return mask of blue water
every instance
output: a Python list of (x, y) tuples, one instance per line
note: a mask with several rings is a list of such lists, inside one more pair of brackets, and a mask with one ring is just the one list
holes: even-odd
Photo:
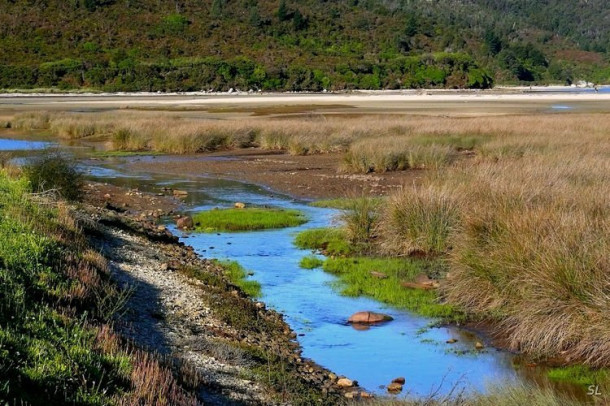
[[(174, 187), (189, 191), (189, 197), (197, 201), (191, 203), (191, 212), (218, 207), (230, 207), (237, 200), (252, 205), (265, 205), (303, 210), (311, 220), (305, 225), (293, 228), (254, 232), (220, 233), (183, 233), (170, 224), (170, 229), (187, 244), (193, 246), (200, 255), (211, 258), (235, 260), (254, 273), (251, 278), (261, 283), (263, 295), (260, 299), (270, 307), (284, 314), (285, 319), (299, 336), (304, 356), (336, 372), (357, 380), (362, 387), (372, 392), (385, 393), (382, 387), (398, 376), (406, 377), (405, 391), (412, 395), (427, 395), (433, 392), (446, 393), (457, 387), (484, 391), (487, 384), (519, 379), (511, 363), (511, 355), (491, 349), (473, 353), (475, 337), (455, 328), (427, 328), (432, 321), (364, 297), (356, 298), (342, 296), (337, 293), (335, 277), (318, 269), (312, 270), (301, 269), (298, 264), (301, 258), (311, 252), (298, 249), (292, 243), (295, 233), (305, 229), (333, 225), (338, 211), (307, 206), (301, 202), (279, 195), (273, 195), (259, 187), (236, 182), (200, 179), (186, 182), (174, 182)], [(362, 331), (354, 329), (345, 322), (352, 313), (363, 310), (377, 311), (391, 315), (394, 321)], [(446, 340), (453, 337), (460, 339), (457, 344), (446, 344)], [(466, 355), (458, 355), (458, 351), (466, 351)]]
[(38, 150), (43, 149), (49, 147), (54, 144), (47, 142), (34, 141), (18, 140), (14, 139), (0, 138), (0, 151), (8, 151), (31, 150)]

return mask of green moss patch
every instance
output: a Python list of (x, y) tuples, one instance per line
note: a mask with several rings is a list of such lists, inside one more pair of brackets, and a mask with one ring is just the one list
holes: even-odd
[(200, 212), (193, 217), (195, 225), (197, 231), (209, 232), (220, 231), (249, 231), (267, 229), (273, 229), (297, 226), (303, 224), (308, 220), (302, 212), (295, 210), (256, 208), (232, 209), (216, 209)]

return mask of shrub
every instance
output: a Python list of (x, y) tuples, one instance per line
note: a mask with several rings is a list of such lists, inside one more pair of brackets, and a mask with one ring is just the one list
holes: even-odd
[(61, 154), (57, 152), (49, 152), (40, 157), (36, 158), (29, 164), (25, 168), (25, 174), (31, 185), (33, 191), (38, 192), (55, 191), (62, 197), (71, 201), (79, 200), (82, 195), (83, 178), (81, 173), (77, 168), (75, 162)]

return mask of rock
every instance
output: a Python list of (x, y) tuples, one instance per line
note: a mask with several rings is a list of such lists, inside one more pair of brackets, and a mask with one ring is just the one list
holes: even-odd
[(394, 320), (391, 316), (385, 314), (368, 311), (361, 311), (363, 312), (358, 312), (352, 315), (348, 320), (349, 323), (367, 324), (377, 323)]
[(353, 382), (350, 379), (346, 378), (340, 378), (337, 382), (337, 386), (338, 386), (342, 388), (352, 387), (353, 386)]
[(164, 225), (160, 225), (157, 227), (157, 231), (158, 231), (162, 232), (166, 230), (166, 227)]
[(393, 378), (392, 383), (397, 383), (401, 385), (404, 385), (406, 381), (404, 377), (398, 377), (394, 379)]
[(106, 199), (110, 199), (111, 197), (111, 195), (107, 193), (107, 194), (104, 195), (105, 200)]
[(180, 197), (184, 197), (188, 195), (188, 193), (187, 191), (174, 189), (172, 192), (173, 196)]
[(246, 206), (246, 204), (242, 202), (236, 202), (234, 205), (235, 208), (240, 209), (244, 209)]
[(377, 279), (387, 279), (388, 277), (387, 275), (381, 272), (373, 271), (370, 272), (370, 273), (372, 277), (376, 278)]
[(358, 393), (359, 392), (353, 391), (349, 392), (347, 392), (344, 394), (345, 398), (350, 399), (354, 399)]
[(370, 393), (362, 391), (361, 393), (360, 391), (360, 397), (363, 399), (369, 399), (373, 397)]
[(329, 373), (328, 378), (333, 382), (337, 379), (337, 375), (333, 373)]
[(475, 344), (475, 349), (480, 350), (484, 348), (484, 345), (479, 341), (478, 340)]
[(391, 393), (397, 393), (402, 391), (403, 387), (403, 385), (399, 383), (395, 382), (391, 382), (387, 387), (387, 391)]
[(177, 219), (176, 222), (177, 227), (181, 229), (191, 229), (195, 226), (194, 225), (193, 219), (189, 216), (185, 216)]
[(413, 282), (407, 282), (405, 281), (401, 282), (401, 286), (408, 288), (415, 289), (428, 290), (435, 289), (439, 287), (439, 283), (437, 281), (430, 279), (427, 275), (423, 274), (419, 274), (415, 277)]
[(445, 342), (449, 344), (453, 344), (457, 342), (458, 342), (458, 340), (454, 338), (452, 338), (448, 340)]

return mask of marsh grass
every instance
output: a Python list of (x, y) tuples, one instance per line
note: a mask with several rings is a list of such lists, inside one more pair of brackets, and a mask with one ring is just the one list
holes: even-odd
[(226, 275), (231, 282), (238, 286), (250, 297), (256, 298), (261, 296), (261, 284), (254, 280), (248, 280), (247, 272), (237, 261), (222, 261), (218, 263), (222, 266)]
[(392, 195), (387, 201), (380, 221), (379, 232), (381, 236), (379, 244), (383, 252), (395, 255), (410, 255), (415, 254), (436, 255), (447, 253), (449, 246), (448, 240), (451, 233), (456, 226), (459, 218), (459, 210), (455, 200), (448, 191), (436, 189), (431, 187), (408, 187)]
[[(349, 210), (353, 207), (354, 201), (358, 197), (343, 197), (345, 198), (325, 199), (317, 200), (308, 204), (313, 207), (328, 208), (332, 208), (342, 210)], [(385, 198), (383, 197), (368, 197), (373, 204), (380, 205)]]
[(324, 260), (323, 260), (318, 257), (314, 255), (310, 255), (302, 258), (299, 263), (299, 266), (304, 269), (313, 269), (322, 267)]
[[(395, 258), (349, 257), (347, 258), (329, 258), (325, 260), (323, 266), (324, 271), (337, 275), (341, 283), (339, 287), (342, 294), (355, 297), (363, 295), (397, 307), (405, 309), (426, 317), (438, 317), (447, 320), (458, 320), (460, 316), (452, 306), (440, 303), (436, 291), (417, 289), (405, 288), (400, 285), (401, 282), (412, 282), (417, 275), (425, 271), (430, 265), (414, 260)], [(384, 273), (388, 278), (382, 279), (377, 278), (371, 274), (372, 271)]]
[(343, 256), (355, 253), (358, 250), (351, 244), (348, 241), (346, 231), (340, 228), (317, 228), (302, 231), (296, 235), (294, 243), (298, 248), (305, 249), (316, 250), (330, 256)]
[(195, 226), (198, 231), (208, 232), (217, 231), (251, 231), (258, 230), (290, 227), (297, 226), (305, 223), (307, 219), (303, 213), (297, 210), (272, 209), (262, 208), (249, 208), (241, 209), (231, 208), (229, 209), (216, 209), (205, 211), (198, 213), (193, 216)]
[(583, 386), (610, 384), (610, 369), (593, 369), (580, 365), (571, 366), (552, 368), (547, 371), (547, 375), (551, 380), (568, 382), (577, 384)]

